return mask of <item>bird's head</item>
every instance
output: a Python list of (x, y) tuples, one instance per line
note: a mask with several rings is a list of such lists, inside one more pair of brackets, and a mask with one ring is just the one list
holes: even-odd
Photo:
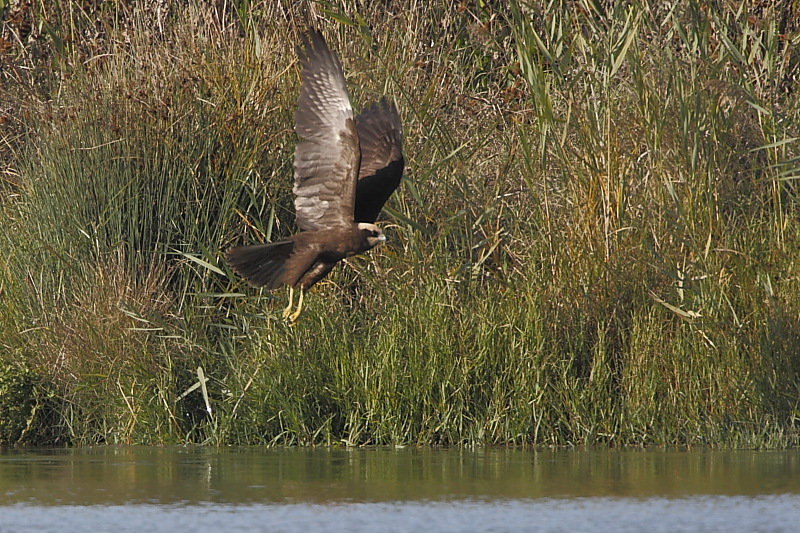
[(377, 225), (366, 223), (359, 223), (357, 226), (361, 233), (363, 238), (369, 249), (373, 248), (379, 244), (385, 242), (386, 238), (381, 229)]

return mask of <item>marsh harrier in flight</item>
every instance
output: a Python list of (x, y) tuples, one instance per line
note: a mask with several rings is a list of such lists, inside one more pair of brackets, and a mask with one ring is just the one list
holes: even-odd
[[(374, 224), (383, 206), (400, 182), (404, 166), (401, 123), (396, 107), (384, 99), (365, 108), (355, 119), (346, 88), (345, 80), (338, 56), (329, 49), (321, 33), (312, 28), (297, 51), (302, 70), (298, 108), (295, 114), (295, 132), (304, 140), (296, 145), (294, 160), (294, 196), (297, 224), (302, 231), (286, 240), (264, 244), (232, 247), (225, 252), (227, 261), (233, 270), (255, 286), (274, 289), (287, 284), (290, 288), (288, 305), (283, 312), (283, 318), (293, 326), (301, 312), (305, 292), (329, 273), (337, 263), (348, 257), (366, 252), (386, 240), (382, 230)], [(294, 288), (301, 289), (297, 305), (293, 311)]]

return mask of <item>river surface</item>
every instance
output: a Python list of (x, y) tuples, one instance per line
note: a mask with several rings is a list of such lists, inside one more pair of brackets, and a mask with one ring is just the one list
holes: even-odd
[(94, 532), (143, 533), (191, 531), (338, 532), (571, 532), (594, 531), (637, 532), (800, 532), (800, 452), (613, 450), (564, 450), (306, 449), (159, 447), (100, 447), (86, 449), (0, 450), (0, 533)]

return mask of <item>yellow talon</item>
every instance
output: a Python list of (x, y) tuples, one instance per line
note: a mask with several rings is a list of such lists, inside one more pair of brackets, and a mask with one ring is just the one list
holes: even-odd
[(304, 295), (304, 291), (301, 289), (296, 310), (292, 313), (287, 316), (286, 319), (288, 322), (289, 326), (294, 326), (301, 312), (303, 303)]
[(290, 316), (292, 312), (293, 297), (293, 293), (294, 289), (290, 285), (289, 292), (289, 302), (287, 306), (283, 311), (282, 314), (282, 319), (287, 320)]

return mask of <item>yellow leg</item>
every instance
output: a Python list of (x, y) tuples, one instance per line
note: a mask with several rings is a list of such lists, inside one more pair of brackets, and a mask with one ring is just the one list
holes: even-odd
[[(293, 296), (294, 289), (290, 285), (289, 292), (289, 302), (287, 306), (282, 313), (282, 317), (284, 320), (288, 319), (292, 312)], [(301, 295), (302, 297), (302, 290)]]
[(295, 311), (289, 315), (287, 319), (290, 326), (294, 326), (301, 312), (303, 303), (304, 295), (305, 291), (301, 288), (299, 297), (297, 307)]

